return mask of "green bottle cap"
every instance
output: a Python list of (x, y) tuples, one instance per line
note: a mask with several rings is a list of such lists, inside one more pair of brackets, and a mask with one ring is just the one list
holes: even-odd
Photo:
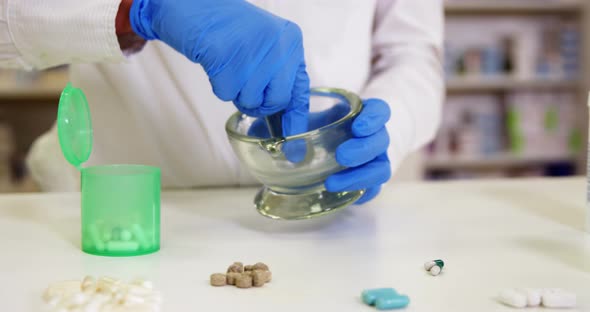
[(69, 82), (62, 92), (59, 103), (57, 121), (58, 136), (62, 152), (67, 161), (79, 169), (80, 165), (89, 159), (92, 148), (93, 134), (89, 108), (87, 99), (81, 89), (73, 87)]

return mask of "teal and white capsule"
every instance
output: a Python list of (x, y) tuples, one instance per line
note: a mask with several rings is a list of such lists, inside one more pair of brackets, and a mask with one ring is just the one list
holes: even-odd
[(430, 272), (431, 275), (435, 276), (439, 274), (442, 270), (444, 266), (444, 261), (439, 259), (435, 260), (429, 261), (424, 264), (424, 267), (426, 271)]

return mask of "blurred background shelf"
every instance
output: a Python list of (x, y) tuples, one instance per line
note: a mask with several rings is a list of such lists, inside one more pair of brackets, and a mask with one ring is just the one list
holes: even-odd
[(450, 1), (445, 4), (445, 13), (455, 15), (470, 15), (493, 14), (546, 14), (582, 14), (583, 4), (581, 1), (568, 1), (528, 0), (486, 0), (474, 0), (472, 1)]
[(466, 179), (496, 177), (538, 176), (558, 176), (585, 173), (588, 112), (585, 105), (590, 83), (590, 62), (590, 0), (445, 0), (445, 51), (446, 101), (443, 111), (443, 120), (436, 138), (423, 153), (423, 174), (427, 179)]
[(61, 91), (68, 81), (68, 73), (65, 67), (42, 71), (23, 71), (4, 69), (0, 69), (0, 192), (27, 192), (39, 190), (29, 174), (25, 164), (25, 159), (33, 141), (50, 128), (55, 121), (58, 101)]
[(520, 156), (507, 153), (483, 158), (477, 157), (443, 157), (427, 159), (425, 163), (426, 170), (481, 170), (506, 169), (524, 167), (538, 166), (553, 163), (571, 162), (576, 160), (575, 155), (539, 156)]
[(522, 79), (507, 77), (467, 77), (463, 78), (452, 78), (447, 81), (447, 90), (449, 93), (472, 92), (493, 92), (522, 89), (536, 89), (575, 90), (580, 87), (581, 82), (577, 80), (547, 79)]
[(57, 105), (56, 101), (59, 97), (62, 90), (68, 82), (68, 74), (66, 69), (58, 69), (41, 72), (31, 72), (29, 73), (5, 70), (0, 73), (0, 104), (4, 104), (17, 103), (28, 100), (53, 102)]

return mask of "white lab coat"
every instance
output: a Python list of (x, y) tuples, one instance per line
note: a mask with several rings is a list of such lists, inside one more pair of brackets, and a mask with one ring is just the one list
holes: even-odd
[[(215, 97), (203, 69), (161, 42), (149, 42), (141, 52), (125, 58), (119, 48), (114, 32), (114, 20), (119, 0), (0, 0), (0, 67), (42, 68), (72, 62), (71, 79), (74, 85), (83, 89), (90, 103), (94, 133), (94, 144), (91, 160), (85, 165), (130, 163), (154, 165), (162, 168), (162, 183), (164, 187), (191, 187), (244, 185), (256, 183), (240, 165), (229, 144), (224, 129), (224, 122), (235, 109), (232, 104), (222, 102)], [(373, 97), (385, 99), (392, 109), (392, 117), (387, 126), (391, 137), (389, 154), (394, 171), (407, 154), (432, 139), (439, 124), (443, 93), (441, 58), (443, 15), (441, 0), (254, 0), (255, 4), (297, 23), (303, 30), (307, 64), (312, 86), (338, 87), (354, 91), (366, 98)], [(60, 151), (55, 128), (35, 142), (28, 159), (32, 174), (46, 190), (78, 190), (78, 174), (64, 161)]]

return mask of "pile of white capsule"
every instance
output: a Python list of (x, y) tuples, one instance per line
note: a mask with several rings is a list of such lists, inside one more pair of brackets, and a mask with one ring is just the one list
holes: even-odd
[(151, 282), (140, 279), (127, 283), (117, 279), (106, 277), (96, 278), (88, 276), (81, 281), (76, 280), (56, 282), (50, 285), (43, 294), (43, 299), (45, 302), (48, 311), (57, 312), (119, 312), (132, 311), (155, 312), (160, 311), (161, 300), (161, 296), (159, 292), (154, 290)]
[(552, 288), (544, 289), (522, 288), (523, 289), (515, 288), (509, 288), (511, 289), (506, 289), (500, 292), (498, 299), (501, 303), (515, 308), (536, 307), (541, 306), (549, 308), (574, 308), (576, 305), (576, 295), (561, 289)]

